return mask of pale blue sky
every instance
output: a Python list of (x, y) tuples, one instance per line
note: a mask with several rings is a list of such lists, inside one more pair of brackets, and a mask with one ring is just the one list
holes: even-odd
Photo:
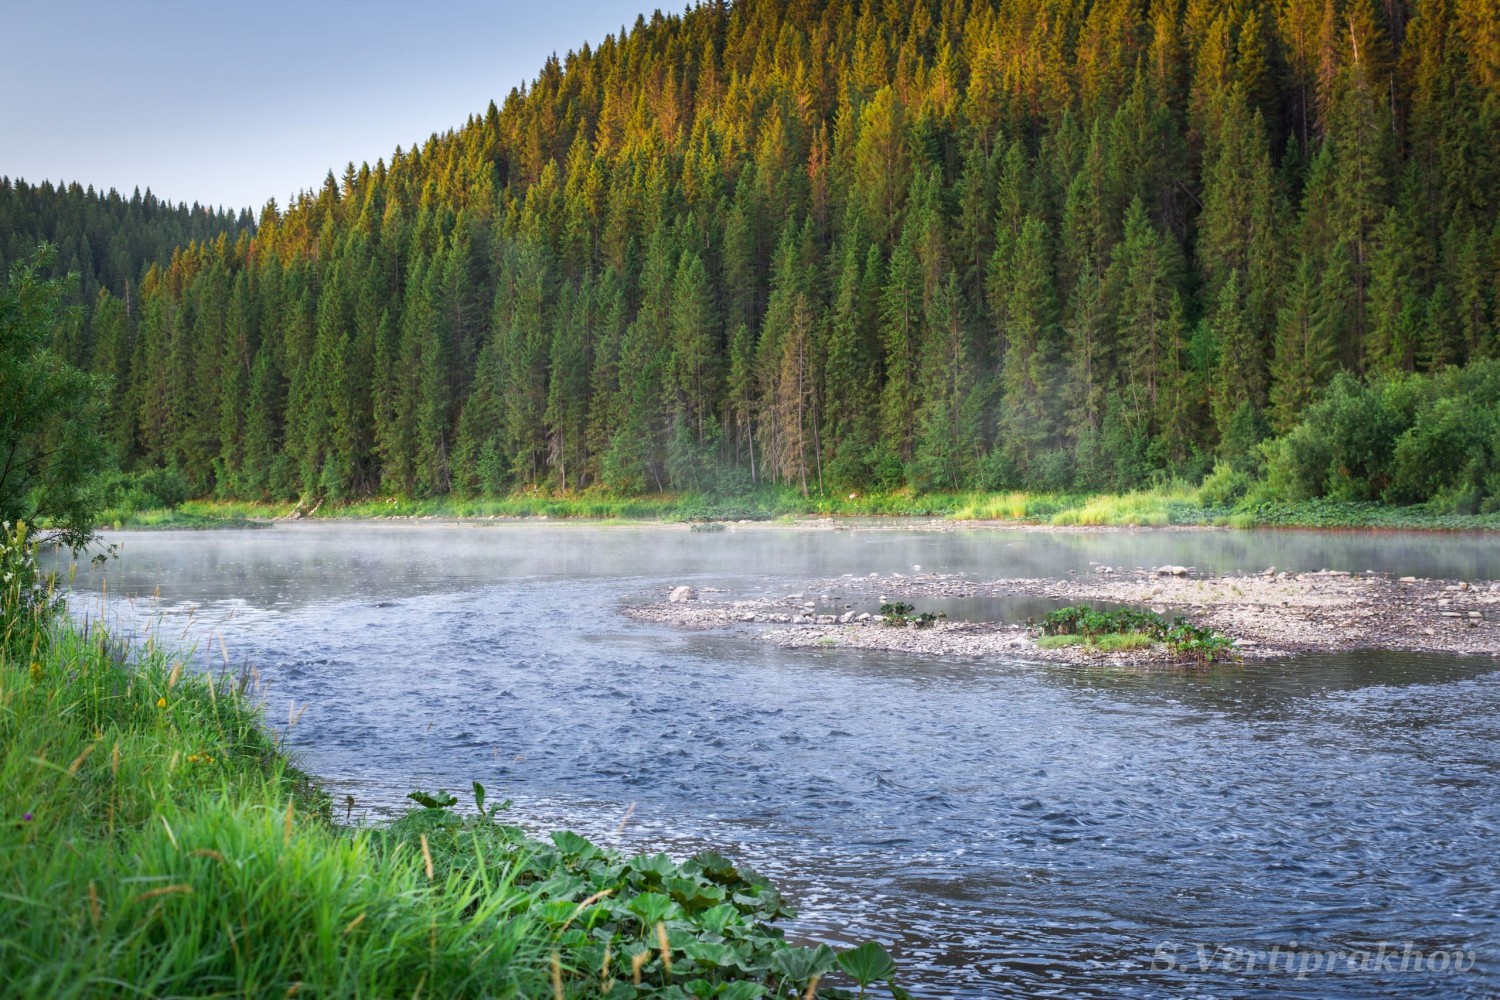
[(33, 182), (71, 180), (128, 195), (137, 185), (170, 200), (259, 209), (269, 197), (285, 206), (293, 192), (318, 186), (328, 170), (375, 159), (454, 126), (535, 76), (546, 57), (595, 43), (662, 5), (645, 0), (394, 2), (390, 0), (276, 0), (236, 4), (174, 0), (35, 0), (4, 4), (5, 52), (0, 67), (0, 174)]

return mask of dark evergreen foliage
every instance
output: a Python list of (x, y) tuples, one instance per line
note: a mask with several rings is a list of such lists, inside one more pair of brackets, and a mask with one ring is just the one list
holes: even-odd
[[(1259, 439), (1290, 427), (1338, 373), (1430, 371), (1496, 354), (1500, 91), (1494, 4), (1438, 0), (1093, 0), (741, 1), (639, 20), (628, 33), (548, 62), (534, 83), (455, 130), (325, 181), (284, 209), (270, 203), (255, 226), (213, 214), (180, 219), (193, 243), (174, 256), (134, 248), (114, 264), (114, 228), (42, 232), (0, 207), (3, 247), (51, 235), (99, 286), (89, 360), (119, 381), (109, 401), (124, 462), (177, 468), (195, 489), (244, 496), (477, 493), (518, 487), (729, 490), (769, 479), (809, 490), (866, 486), (1126, 488), (1161, 474), (1202, 474), (1219, 458), (1251, 462)], [(143, 258), (157, 261), (132, 293), (122, 285)], [(0, 188), (0, 206), (16, 203), (15, 185)]]

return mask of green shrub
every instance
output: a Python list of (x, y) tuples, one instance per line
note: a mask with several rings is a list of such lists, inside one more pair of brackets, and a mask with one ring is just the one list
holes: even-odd
[(880, 605), (879, 613), (887, 627), (902, 627), (929, 628), (939, 620), (948, 618), (945, 612), (917, 612), (914, 606), (905, 602), (891, 602)]
[(1469, 513), (1500, 508), (1500, 360), (1480, 360), (1462, 369), (1449, 369), (1425, 375), (1390, 374), (1363, 383), (1344, 372), (1334, 379), (1322, 399), (1305, 410), (1299, 423), (1281, 437), (1260, 446), (1265, 478), (1248, 493), (1244, 507), (1270, 503), (1298, 503), (1318, 498), (1347, 502), (1379, 502), (1408, 505), (1434, 503), (1442, 513)]
[(1254, 482), (1253, 478), (1247, 474), (1237, 470), (1227, 462), (1219, 462), (1198, 489), (1196, 497), (1198, 504), (1207, 507), (1232, 507), (1248, 493)]
[(1043, 616), (1039, 626), (1044, 641), (1051, 639), (1043, 648), (1055, 648), (1063, 637), (1079, 637), (1096, 649), (1106, 652), (1139, 649), (1156, 642), (1165, 643), (1177, 659), (1202, 664), (1234, 659), (1236, 655), (1233, 640), (1209, 628), (1195, 625), (1180, 616), (1170, 621), (1155, 612), (1130, 609), (1099, 610), (1083, 605), (1058, 609)]

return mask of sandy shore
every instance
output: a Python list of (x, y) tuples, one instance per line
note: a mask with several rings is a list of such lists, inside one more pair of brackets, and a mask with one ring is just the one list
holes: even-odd
[[(983, 580), (963, 575), (931, 574), (812, 579), (781, 597), (748, 598), (724, 592), (665, 595), (661, 602), (636, 604), (622, 610), (633, 619), (694, 631), (729, 629), (747, 631), (772, 644), (792, 648), (844, 647), (956, 656), (1019, 656), (1057, 662), (1161, 663), (1171, 659), (1165, 649), (1106, 655), (1075, 648), (1041, 649), (1022, 621), (940, 622), (929, 628), (891, 627), (871, 615), (883, 600), (906, 601), (922, 609), (922, 599), (1032, 597), (1068, 604), (1116, 604), (1146, 607), (1168, 616), (1181, 615), (1231, 636), (1244, 658), (1275, 658), (1297, 653), (1374, 649), (1500, 656), (1500, 584), (1336, 572), (1200, 575), (1180, 566), (1147, 570), (1100, 567), (1089, 577)], [(847, 608), (839, 614), (817, 613), (832, 607)]]

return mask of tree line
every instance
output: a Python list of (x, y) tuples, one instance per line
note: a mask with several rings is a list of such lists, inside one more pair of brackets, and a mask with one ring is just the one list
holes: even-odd
[[(739, 490), (768, 481), (810, 490), (851, 487), (1117, 489), (1255, 459), (1257, 442), (1293, 427), (1337, 375), (1434, 371), (1495, 354), (1500, 172), (1500, 5), (1494, 0), (890, 0), (740, 0), (647, 19), (545, 65), (535, 80), (458, 128), (336, 177), (255, 219), (222, 217), (125, 287), (111, 247), (68, 359), (111, 377), (109, 438), (124, 468), (174, 467), (200, 492), (239, 497), (433, 495), (518, 489)], [(0, 221), (10, 255), (14, 188), (0, 187)]]

